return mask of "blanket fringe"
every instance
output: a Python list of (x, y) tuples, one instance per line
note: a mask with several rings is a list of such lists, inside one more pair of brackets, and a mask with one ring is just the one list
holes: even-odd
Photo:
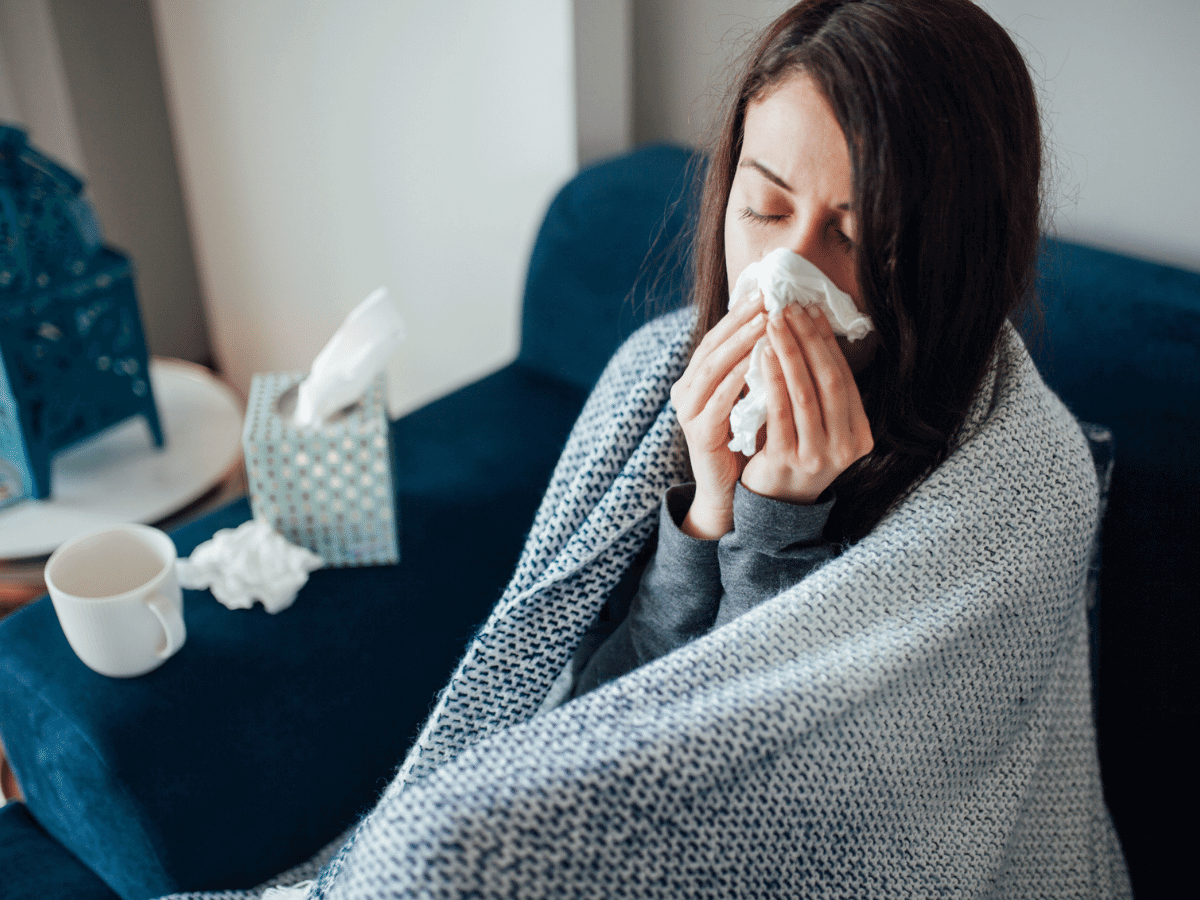
[(305, 900), (309, 895), (310, 889), (315, 882), (310, 880), (287, 886), (277, 886), (268, 888), (263, 894), (261, 900)]

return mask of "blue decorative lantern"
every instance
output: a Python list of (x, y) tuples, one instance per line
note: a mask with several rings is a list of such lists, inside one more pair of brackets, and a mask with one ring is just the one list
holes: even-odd
[(164, 439), (149, 377), (148, 357), (129, 259), (103, 244), (99, 227), (88, 203), (80, 197), (83, 182), (30, 147), (22, 129), (0, 125), (0, 507), (24, 498), (50, 497), (52, 456), (136, 414), (144, 416), (155, 444), (161, 448)]

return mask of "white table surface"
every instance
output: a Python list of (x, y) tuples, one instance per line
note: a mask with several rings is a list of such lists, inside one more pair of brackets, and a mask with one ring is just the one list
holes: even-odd
[(150, 361), (150, 378), (166, 440), (163, 449), (155, 447), (144, 419), (138, 415), (56, 456), (52, 462), (51, 499), (27, 500), (0, 510), (0, 562), (47, 555), (68, 538), (95, 527), (122, 522), (154, 523), (187, 506), (221, 482), (240, 461), (243, 403), (237, 395), (204, 367), (183, 361), (157, 358)]

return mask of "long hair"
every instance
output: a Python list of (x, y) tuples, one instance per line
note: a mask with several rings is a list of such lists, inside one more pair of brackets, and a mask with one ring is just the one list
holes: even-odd
[(873, 361), (856, 377), (874, 436), (874, 450), (843, 473), (833, 485), (839, 498), (826, 531), (827, 538), (853, 542), (869, 532), (887, 511), (948, 456), (993, 355), (1004, 321), (1032, 296), (1040, 226), (1042, 145), (1035, 91), (1024, 60), (1007, 32), (969, 0), (806, 0), (781, 15), (756, 41), (730, 94), (703, 188), (693, 256), (698, 337), (718, 322), (729, 304), (724, 239), (725, 211), (741, 149), (747, 106), (790, 77), (802, 73), (812, 78), (827, 99), (847, 141), (852, 170), (852, 206), (858, 232), (856, 265), (862, 305), (878, 330), (881, 343)]

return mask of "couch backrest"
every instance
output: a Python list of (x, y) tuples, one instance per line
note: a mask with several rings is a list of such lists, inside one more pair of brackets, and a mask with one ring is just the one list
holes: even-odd
[(1200, 476), (1200, 339), (1200, 274), (1063, 241), (1046, 239), (1040, 259), (1039, 292), (1046, 314), (1044, 335), (1031, 334), (1030, 347), (1046, 380), (1081, 418), (1104, 423), (1116, 432), (1120, 462), (1126, 469), (1159, 479), (1196, 484)]
[(1200, 496), (1200, 274), (1065, 242), (1046, 240), (1041, 257), (1039, 287), (1045, 310), (1044, 332), (1027, 342), (1046, 380), (1079, 418), (1108, 426), (1114, 434), (1115, 461), (1102, 534), (1099, 591), (1100, 602), (1098, 704), (1099, 745), (1107, 800), (1122, 839), (1136, 890), (1151, 893), (1161, 875), (1184, 856), (1184, 839), (1172, 825), (1177, 785), (1194, 764), (1188, 731), (1194, 705), (1189, 687), (1194, 676), (1197, 601), (1200, 597), (1195, 520)]
[(695, 153), (675, 146), (649, 146), (586, 168), (567, 183), (551, 203), (533, 249), (525, 288), (520, 363), (586, 390), (591, 388), (616, 347), (643, 322), (686, 302), (686, 237), (684, 233), (699, 165)]
[(1191, 522), (1200, 499), (1200, 285), (1200, 274), (1049, 238), (1044, 243), (1039, 266), (1039, 292), (1045, 314), (1043, 326), (1025, 324), (1028, 345), (1045, 379), (1080, 419), (1109, 426), (1116, 440), (1110, 512), (1105, 523), (1119, 530), (1106, 543), (1121, 542), (1112, 554), (1106, 553), (1102, 592), (1125, 598), (1156, 596), (1168, 603), (1197, 597), (1196, 579), (1182, 569), (1196, 549)]

